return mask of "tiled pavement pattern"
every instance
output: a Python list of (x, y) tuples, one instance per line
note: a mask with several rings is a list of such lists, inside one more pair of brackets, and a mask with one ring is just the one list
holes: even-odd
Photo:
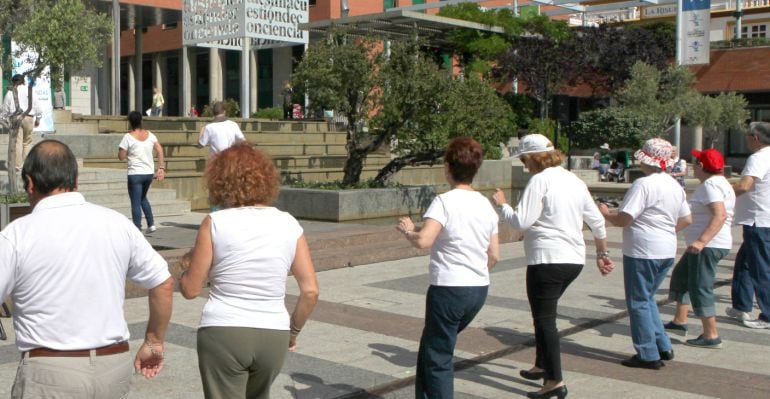
[[(411, 398), (417, 346), (422, 326), (424, 296), (427, 285), (427, 256), (320, 271), (321, 302), (300, 337), (298, 353), (291, 353), (272, 389), (273, 398)], [(562, 298), (558, 326), (563, 334), (562, 347), (565, 378), (572, 398), (770, 398), (770, 330), (750, 330), (721, 315), (729, 304), (729, 281), (735, 251), (719, 265), (717, 295), (718, 322), (725, 349), (715, 350), (686, 347), (681, 336), (672, 335), (677, 358), (660, 371), (628, 369), (618, 363), (633, 353), (623, 297), (622, 264), (609, 277), (601, 277), (593, 265), (594, 250), (589, 239), (588, 264)], [(519, 369), (530, 367), (534, 356), (532, 323), (524, 288), (525, 262), (521, 243), (502, 244), (502, 260), (493, 272), (492, 283), (486, 305), (469, 328), (460, 335), (457, 347), (456, 397), (460, 399), (521, 397), (539, 386), (518, 376)], [(167, 368), (154, 381), (136, 378), (131, 398), (202, 398), (195, 348), (195, 330), (205, 298), (188, 301), (176, 295), (172, 322), (167, 337)], [(14, 346), (10, 319), (2, 319), (11, 339), (0, 343), (0, 397), (8, 397), (19, 356)], [(166, 248), (177, 248), (169, 243), (176, 239), (192, 244), (194, 222), (161, 222), (164, 227), (151, 241)], [(125, 315), (130, 324), (134, 349), (143, 332), (147, 309), (145, 297), (126, 300)], [(341, 234), (359, 229), (370, 231), (372, 226), (308, 224), (304, 224), (309, 238), (326, 231)], [(608, 228), (613, 249), (620, 245), (620, 228)], [(296, 284), (290, 278), (287, 301), (291, 307), (297, 295)], [(690, 338), (700, 333), (700, 322), (690, 319)], [(665, 321), (670, 320), (674, 305), (661, 306)], [(659, 293), (659, 299), (666, 299), (668, 280)], [(619, 263), (620, 249), (613, 250), (612, 258)], [(740, 230), (735, 228), (736, 246), (741, 240)], [(360, 251), (355, 246), (346, 251)]]

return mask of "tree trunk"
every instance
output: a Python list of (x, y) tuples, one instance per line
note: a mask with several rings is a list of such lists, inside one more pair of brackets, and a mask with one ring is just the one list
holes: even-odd
[(422, 153), (404, 156), (393, 159), (379, 171), (374, 180), (374, 184), (377, 186), (383, 186), (401, 169), (407, 166), (428, 165), (433, 165), (443, 156), (444, 150), (442, 149)]
[(344, 170), (343, 185), (353, 185), (359, 182), (363, 167), (363, 163), (366, 153), (362, 154), (358, 146), (357, 138), (355, 128), (355, 120), (351, 120), (349, 116), (348, 121), (346, 147), (347, 157), (343, 168)]

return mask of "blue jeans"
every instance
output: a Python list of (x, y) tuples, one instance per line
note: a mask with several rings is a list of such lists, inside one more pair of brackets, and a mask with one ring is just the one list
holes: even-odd
[(147, 198), (147, 194), (153, 179), (153, 174), (147, 174), (145, 175), (128, 175), (128, 192), (131, 204), (131, 211), (133, 223), (137, 228), (141, 229), (141, 222), (142, 210), (144, 213), (148, 227), (154, 225), (154, 219), (150, 204)]
[(671, 342), (663, 327), (655, 297), (655, 293), (665, 278), (668, 270), (673, 263), (674, 258), (662, 259), (642, 259), (623, 256), (625, 296), (630, 319), (630, 327), (633, 344), (639, 358), (644, 361), (653, 361), (660, 360), (659, 352), (672, 350)]
[(732, 308), (744, 312), (751, 312), (753, 308), (753, 300), (755, 295), (761, 312), (759, 318), (765, 321), (770, 321), (770, 228), (743, 225), (743, 242), (736, 256), (731, 290)]
[(421, 339), (418, 353), (415, 388), (415, 399), (451, 399), (453, 395), (453, 354), (458, 333), (466, 328), (483, 306), (488, 292), (488, 286), (470, 286), (466, 287), (444, 286), (436, 286), (430, 285), (426, 297), (425, 324)]

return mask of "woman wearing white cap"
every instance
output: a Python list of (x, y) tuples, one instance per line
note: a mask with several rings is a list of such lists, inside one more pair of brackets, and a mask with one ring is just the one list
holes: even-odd
[(502, 208), (504, 219), (516, 230), (524, 231), (524, 246), (528, 265), (526, 275), (527, 293), (534, 323), (536, 343), (536, 358), (534, 367), (520, 372), (521, 377), (532, 380), (545, 379), (541, 391), (526, 393), (529, 398), (563, 398), (567, 396), (567, 389), (562, 376), (560, 357), (560, 345), (556, 321), (558, 300), (570, 284), (580, 273), (585, 262), (585, 244), (582, 230), (584, 221), (589, 227), (595, 238), (597, 252), (596, 263), (603, 276), (614, 268), (607, 249), (605, 223), (584, 182), (561, 166), (565, 157), (544, 135), (532, 134), (522, 138), (516, 155), (533, 175), (527, 185), (515, 210), (507, 204), (504, 193), (498, 188), (493, 196), (493, 201)]
[(624, 366), (658, 370), (663, 364), (661, 360), (672, 360), (674, 355), (670, 339), (665, 332), (654, 296), (674, 261), (677, 245), (676, 233), (691, 223), (690, 211), (684, 191), (676, 181), (665, 172), (672, 162), (671, 156), (672, 146), (668, 141), (658, 138), (646, 140), (644, 147), (634, 154), (645, 176), (636, 180), (628, 190), (618, 213), (610, 214), (606, 205), (600, 204), (599, 209), (608, 221), (616, 226), (623, 227), (623, 259), (626, 302), (630, 317), (631, 336), (637, 354), (621, 362)]

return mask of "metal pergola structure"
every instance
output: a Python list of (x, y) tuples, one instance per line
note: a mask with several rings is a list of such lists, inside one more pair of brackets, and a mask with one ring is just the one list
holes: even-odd
[(417, 36), (430, 38), (432, 43), (441, 44), (446, 43), (446, 34), (455, 29), (463, 28), (498, 33), (505, 33), (502, 28), (423, 13), (407, 9), (400, 8), (379, 13), (340, 18), (340, 19), (318, 21), (300, 24), (300, 28), (309, 31), (311, 42), (324, 39), (332, 27), (344, 27), (348, 34), (360, 36), (374, 35), (389, 40), (401, 40), (411, 37)]

